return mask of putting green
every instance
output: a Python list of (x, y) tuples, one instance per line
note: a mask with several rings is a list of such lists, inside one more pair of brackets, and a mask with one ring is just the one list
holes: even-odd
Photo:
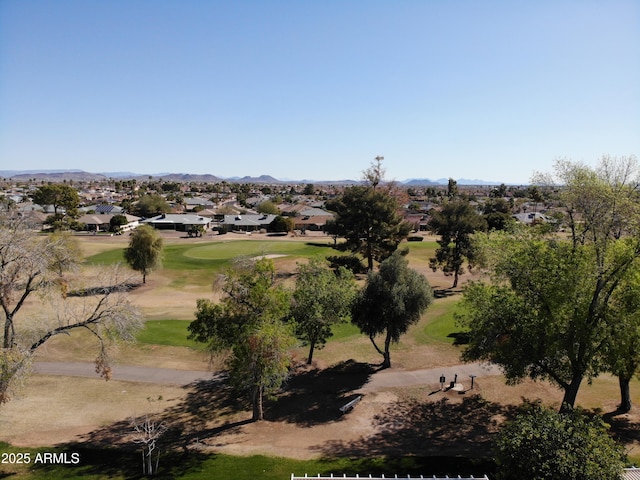
[(311, 256), (321, 253), (321, 248), (316, 246), (311, 246), (304, 242), (299, 242), (289, 241), (285, 242), (269, 241), (248, 241), (221, 242), (199, 245), (185, 250), (181, 252), (183, 256), (190, 258), (204, 260), (222, 260), (234, 258), (240, 256), (256, 256), (273, 254), (303, 256)]

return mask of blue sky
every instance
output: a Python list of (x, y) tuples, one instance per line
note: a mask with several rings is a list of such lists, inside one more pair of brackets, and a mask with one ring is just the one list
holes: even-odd
[(388, 179), (429, 178), (481, 179), (509, 183), (527, 183), (534, 171), (551, 171), (556, 158), (567, 158), (593, 165), (603, 155), (640, 155), (640, 1), (541, 0), (535, 1), (447, 0), (198, 1), (194, 0), (0, 0), (0, 169), (81, 169), (93, 172), (106, 171), (209, 173), (223, 177), (268, 174), (277, 178), (328, 180), (359, 178), (376, 155), (383, 155)]

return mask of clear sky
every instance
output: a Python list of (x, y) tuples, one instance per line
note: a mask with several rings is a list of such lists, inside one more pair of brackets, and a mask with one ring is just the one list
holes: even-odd
[(388, 179), (431, 178), (479, 179), (509, 183), (528, 183), (534, 171), (551, 172), (554, 159), (567, 158), (593, 165), (601, 155), (640, 155), (640, 1), (636, 0), (414, 0), (0, 0), (0, 170), (47, 169), (81, 169), (92, 172), (179, 173), (208, 173), (224, 177), (269, 174), (277, 178), (328, 180), (360, 178), (375, 156), (383, 155)]

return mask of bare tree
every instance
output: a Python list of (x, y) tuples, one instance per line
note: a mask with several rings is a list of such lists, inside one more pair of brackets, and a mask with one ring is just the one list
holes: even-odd
[[(118, 267), (105, 271), (101, 271), (86, 284), (83, 277), (66, 278), (64, 274), (78, 265), (68, 253), (70, 238), (55, 236), (41, 236), (26, 228), (23, 223), (7, 220), (0, 222), (0, 304), (4, 318), (0, 356), (0, 404), (9, 400), (13, 387), (18, 384), (28, 370), (31, 359), (37, 349), (54, 336), (77, 329), (84, 329), (91, 332), (98, 342), (98, 353), (96, 359), (96, 372), (106, 379), (110, 378), (108, 346), (118, 339), (130, 340), (141, 326), (141, 317), (136, 308), (128, 302), (127, 291), (131, 285)], [(38, 297), (39, 307), (36, 311), (25, 306), (34, 293)]]
[[(160, 450), (157, 445), (158, 440), (168, 429), (167, 425), (163, 422), (156, 419), (151, 414), (147, 414), (139, 418), (134, 417), (131, 422), (134, 436), (133, 442), (142, 446), (141, 455), (142, 453), (142, 467), (143, 475), (153, 475), (157, 473), (159, 464)], [(154, 451), (155, 453), (155, 465), (154, 462)]]

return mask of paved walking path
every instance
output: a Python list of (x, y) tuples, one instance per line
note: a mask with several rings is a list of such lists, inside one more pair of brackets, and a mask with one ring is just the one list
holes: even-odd
[[(497, 375), (502, 373), (496, 365), (474, 363), (456, 366), (406, 371), (392, 368), (380, 371), (372, 375), (368, 383), (361, 388), (362, 391), (374, 391), (391, 387), (396, 387), (417, 385), (438, 384), (441, 375), (445, 376), (447, 385), (457, 376), (457, 383), (470, 383), (472, 374), (477, 377)], [(201, 380), (209, 380), (214, 378), (212, 372), (204, 371), (184, 370), (126, 365), (113, 366), (112, 379), (117, 380), (166, 384), (184, 385)], [(56, 375), (98, 378), (93, 363), (77, 362), (36, 362), (34, 366), (35, 373), (46, 375)]]
[[(185, 385), (200, 380), (205, 380), (214, 378), (212, 372), (204, 371), (182, 370), (162, 368), (125, 365), (117, 365), (112, 368), (112, 379), (117, 380), (152, 383)], [(34, 372), (39, 374), (48, 375), (56, 375), (99, 378), (95, 370), (95, 364), (86, 362), (36, 362), (34, 366)]]
[(471, 382), (471, 375), (478, 377), (498, 375), (503, 373), (497, 365), (489, 364), (471, 363), (454, 366), (415, 370), (411, 371), (397, 370), (392, 368), (383, 370), (376, 373), (372, 376), (368, 383), (363, 386), (360, 390), (365, 391), (374, 391), (386, 388), (417, 385), (439, 385), (440, 377), (444, 375), (447, 386), (457, 377), (457, 383), (462, 383), (468, 387)]

